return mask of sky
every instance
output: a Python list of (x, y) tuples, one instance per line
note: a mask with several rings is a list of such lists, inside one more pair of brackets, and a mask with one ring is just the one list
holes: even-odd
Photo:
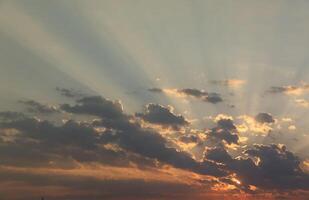
[(309, 25), (309, 2), (305, 0), (292, 1), (288, 0), (127, 0), (65, 0), (0, 0), (0, 199), (17, 200), (31, 200), (43, 197), (47, 200), (90, 200), (113, 199), (122, 200), (204, 199), (217, 200), (226, 199), (271, 200), (282, 199), (305, 200), (309, 194), (309, 76)]

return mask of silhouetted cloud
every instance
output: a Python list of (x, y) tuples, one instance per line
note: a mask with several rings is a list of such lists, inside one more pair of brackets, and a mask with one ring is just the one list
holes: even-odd
[(20, 112), (6, 111), (2, 112), (0, 112), (0, 119), (5, 121), (17, 119), (22, 119), (26, 118), (26, 115)]
[(30, 112), (36, 113), (49, 114), (58, 112), (58, 109), (54, 106), (49, 105), (45, 105), (33, 100), (20, 100), (18, 102), (27, 106), (27, 110)]
[(164, 126), (168, 126), (176, 129), (180, 126), (184, 126), (189, 125), (189, 123), (183, 116), (175, 114), (172, 107), (171, 106), (165, 107), (161, 105), (157, 104), (149, 104), (147, 105), (146, 105), (143, 113), (136, 113), (135, 115), (150, 123), (158, 124)]
[(222, 118), (217, 121), (217, 127), (211, 129), (206, 132), (207, 135), (212, 138), (221, 141), (223, 140), (229, 144), (238, 144), (239, 137), (238, 136), (236, 127), (231, 119), (226, 119)]
[(88, 97), (84, 97), (81, 99), (77, 100), (77, 104), (72, 106), (68, 104), (65, 104), (61, 105), (61, 109), (68, 112), (72, 113), (81, 114), (85, 114), (92, 115), (104, 118), (114, 118), (123, 117), (124, 115), (122, 106), (120, 102), (118, 101), (111, 101), (99, 96), (92, 96)]
[[(92, 96), (83, 98), (77, 101), (78, 105), (71, 106), (66, 104), (61, 106), (62, 109), (68, 112), (83, 114), (89, 114), (101, 117), (101, 120), (93, 123), (94, 126), (101, 126), (115, 131), (109, 133), (111, 141), (117, 143), (120, 147), (138, 154), (170, 164), (178, 168), (191, 170), (198, 173), (207, 174), (223, 175), (225, 173), (210, 163), (200, 163), (196, 161), (186, 152), (180, 152), (173, 148), (167, 147), (167, 142), (165, 138), (153, 130), (144, 129), (137, 123), (130, 122), (130, 116), (123, 113), (122, 106), (118, 101), (111, 101), (99, 96)], [(163, 114), (172, 114), (163, 108), (159, 108), (164, 110)], [(174, 117), (169, 116), (167, 120), (175, 120)], [(185, 122), (179, 118), (181, 123)], [(154, 109), (158, 109), (155, 105)], [(163, 123), (161, 118), (161, 122)]]
[(56, 91), (57, 91), (63, 96), (70, 98), (79, 98), (83, 96), (85, 95), (80, 92), (73, 89), (69, 89), (65, 88), (56, 87)]
[[(176, 115), (170, 107), (165, 107), (158, 104), (148, 104), (143, 112), (132, 115), (124, 113), (122, 105), (119, 101), (112, 101), (100, 96), (89, 96), (78, 99), (74, 105), (64, 104), (60, 106), (62, 110), (73, 114), (90, 115), (97, 117), (97, 119), (83, 122), (69, 120), (58, 126), (50, 121), (33, 118), (17, 112), (0, 112), (0, 165), (27, 166), (55, 166), (63, 168), (71, 168), (77, 163), (99, 163), (112, 166), (129, 166), (133, 163), (137, 167), (159, 168), (159, 165), (167, 164), (176, 168), (203, 175), (211, 175), (217, 178), (218, 182), (235, 185), (238, 190), (250, 191), (250, 185), (266, 190), (281, 189), (287, 190), (292, 189), (308, 189), (308, 174), (304, 173), (300, 167), (300, 159), (281, 145), (257, 145), (253, 147), (244, 147), (244, 152), (235, 158), (227, 151), (228, 145), (239, 145), (238, 130), (231, 116), (221, 115), (215, 119), (216, 127), (203, 131), (191, 131), (180, 133), (178, 137), (170, 139), (151, 128), (145, 128), (138, 118), (150, 123), (169, 126), (182, 126), (189, 125), (188, 121), (181, 115)], [(174, 140), (183, 145), (193, 145), (200, 146), (204, 155), (204, 159), (196, 159), (188, 152), (178, 149), (172, 145)], [(261, 123), (273, 123), (274, 119), (267, 113), (260, 113), (256, 119)], [(189, 91), (196, 96), (203, 96), (203, 92)], [(234, 180), (234, 176), (240, 179), (241, 184)]]
[(148, 91), (153, 92), (161, 93), (164, 91), (162, 89), (158, 88), (152, 88), (148, 89)]
[[(246, 158), (240, 157), (236, 158), (232, 158), (224, 148), (214, 148), (206, 151), (205, 158), (221, 163), (224, 163), (228, 169), (235, 172), (242, 182), (243, 186), (253, 185), (259, 188), (267, 190), (278, 189), (283, 189), (287, 190), (296, 189), (309, 189), (309, 175), (303, 172), (300, 167), (300, 160), (291, 152), (286, 150), (286, 146), (274, 145), (255, 145), (254, 148), (246, 150), (244, 153), (250, 157), (250, 158)], [(256, 158), (259, 160), (256, 164), (251, 158)]]
[(274, 123), (275, 121), (272, 116), (271, 114), (267, 113), (260, 113), (255, 116), (255, 120), (260, 123)]
[(188, 89), (182, 89), (178, 90), (179, 93), (194, 97), (202, 100), (206, 102), (212, 103), (215, 104), (223, 101), (223, 100), (220, 94), (216, 93), (209, 93), (202, 90), (194, 89), (186, 88)]
[(267, 89), (267, 93), (274, 94), (283, 93), (289, 95), (295, 95), (297, 96), (309, 91), (309, 84), (303, 83), (305, 84), (303, 84), (299, 86), (292, 85), (284, 86), (272, 86), (268, 91)]
[(185, 135), (180, 137), (179, 139), (181, 142), (188, 143), (195, 143), (199, 142), (199, 138), (195, 135), (191, 135), (193, 134), (189, 135)]
[(211, 92), (206, 92), (203, 90), (196, 89), (192, 88), (178, 89), (168, 89), (154, 88), (150, 88), (152, 89), (148, 89), (148, 91), (158, 93), (164, 93), (180, 97), (193, 97), (202, 101), (211, 103), (215, 104), (224, 101), (219, 93)]

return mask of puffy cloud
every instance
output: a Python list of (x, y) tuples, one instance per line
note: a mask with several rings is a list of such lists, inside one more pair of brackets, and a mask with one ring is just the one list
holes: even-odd
[(115, 118), (124, 117), (123, 109), (122, 104), (118, 101), (111, 101), (102, 97), (98, 96), (91, 96), (87, 97), (83, 97), (82, 99), (77, 100), (77, 104), (72, 106), (68, 104), (65, 104), (61, 105), (61, 109), (68, 112), (72, 113), (81, 114), (85, 114), (92, 115), (104, 118)]
[(309, 189), (309, 175), (304, 172), (300, 167), (301, 162), (299, 158), (295, 156), (292, 152), (288, 151), (284, 145), (276, 145), (255, 145), (254, 148), (250, 148), (244, 152), (249, 158), (240, 157), (236, 158), (232, 158), (224, 148), (213, 148), (206, 151), (205, 158), (217, 162), (222, 163), (230, 170), (236, 173), (240, 180), (243, 187), (249, 189), (249, 185), (252, 185), (264, 190), (283, 190), (302, 189), (306, 190)]
[(173, 107), (169, 106), (165, 107), (161, 105), (157, 104), (150, 104), (146, 105), (143, 113), (136, 113), (136, 116), (141, 118), (145, 121), (149, 122), (150, 123), (159, 124), (159, 125), (171, 127), (176, 129), (180, 126), (185, 126), (189, 124), (189, 123), (184, 117), (180, 115), (176, 115), (173, 111)]
[(195, 135), (183, 135), (185, 136), (181, 136), (179, 139), (181, 142), (186, 143), (195, 143), (199, 142), (199, 137)]
[(255, 145), (254, 149), (249, 149), (244, 152), (250, 156), (258, 158), (258, 161), (256, 165), (255, 174), (261, 177), (251, 177), (251, 181), (255, 183), (258, 187), (269, 188), (292, 189), (298, 188), (299, 189), (309, 189), (309, 175), (303, 172), (300, 166), (301, 163), (299, 158), (292, 153), (293, 152), (288, 151), (284, 145), (277, 145), (274, 144), (270, 145)]
[(56, 106), (46, 105), (45, 105), (33, 100), (20, 100), (18, 102), (27, 106), (27, 110), (30, 112), (36, 113), (49, 114), (58, 112), (58, 110)]
[(221, 128), (214, 128), (209, 131), (206, 132), (208, 136), (214, 139), (216, 139), (220, 141), (223, 140), (229, 144), (238, 144), (238, 142), (239, 138), (237, 134), (232, 133), (230, 130)]
[[(0, 164), (24, 167), (28, 166), (33, 167), (53, 167), (72, 168), (80, 163), (87, 164), (98, 163), (104, 165), (128, 167), (150, 168), (160, 170), (166, 165), (193, 173), (202, 180), (201, 176), (210, 175), (217, 178), (217, 182), (232, 185), (234, 189), (248, 191), (254, 187), (260, 188), (264, 190), (279, 189), (306, 189), (308, 185), (308, 177), (299, 166), (301, 162), (292, 152), (287, 151), (284, 146), (273, 145), (269, 146), (257, 145), (253, 148), (248, 147), (240, 157), (233, 157), (228, 153), (226, 144), (239, 144), (238, 127), (234, 122), (232, 117), (221, 115), (215, 118), (216, 126), (206, 131), (187, 131), (176, 134), (178, 130), (173, 130), (178, 137), (168, 138), (151, 128), (143, 126), (138, 117), (148, 122), (163, 125), (189, 125), (183, 117), (175, 114), (171, 108), (155, 104), (147, 104), (144, 112), (133, 115), (125, 114), (120, 101), (112, 101), (99, 96), (89, 96), (78, 99), (74, 105), (64, 104), (60, 106), (62, 110), (73, 114), (92, 115), (98, 118), (92, 121), (78, 122), (71, 120), (59, 125), (53, 123), (47, 120), (41, 120), (27, 116), (21, 113), (5, 112), (0, 112)], [(183, 151), (172, 143), (193, 144), (197, 148), (187, 148), (191, 151), (199, 150), (204, 156), (204, 160), (193, 156), (194, 152)], [(293, 182), (294, 186), (288, 186), (288, 182)]]
[(255, 120), (260, 123), (274, 123), (275, 121), (272, 116), (271, 114), (267, 113), (260, 113), (255, 116)]
[(214, 147), (216, 148), (211, 148), (206, 150), (205, 154), (205, 158), (211, 160), (221, 163), (227, 163), (232, 161), (232, 158), (224, 148), (220, 147)]
[(238, 138), (236, 126), (234, 124), (233, 120), (228, 118), (217, 118), (216, 123), (217, 121), (217, 126), (207, 131), (206, 132), (207, 136), (213, 139), (219, 140), (220, 141), (224, 140), (227, 144), (238, 144), (239, 136)]
[[(145, 129), (137, 122), (131, 122), (132, 116), (124, 114), (121, 104), (117, 101), (111, 101), (99, 96), (94, 96), (90, 97), (85, 97), (77, 101), (77, 105), (72, 106), (65, 104), (60, 107), (67, 112), (94, 115), (101, 118), (101, 120), (94, 121), (93, 125), (114, 130), (104, 135), (110, 139), (110, 142), (115, 143), (122, 148), (148, 158), (152, 159), (156, 159), (164, 163), (166, 163), (178, 168), (190, 170), (198, 173), (207, 174), (224, 175), (223, 171), (212, 164), (207, 162), (201, 163), (194, 160), (189, 153), (177, 151), (175, 148), (167, 147), (167, 140), (157, 132), (153, 130)], [(165, 114), (169, 113), (164, 108), (159, 108), (161, 113), (163, 109)], [(169, 116), (168, 120), (174, 119), (174, 117)], [(159, 109), (156, 105), (153, 109)], [(161, 118), (161, 123), (163, 123)]]
[(164, 89), (156, 88), (152, 88), (147, 91), (158, 93), (165, 93), (173, 96), (185, 98), (186, 97), (192, 97), (200, 100), (206, 102), (212, 103), (214, 104), (222, 102), (223, 100), (220, 94), (218, 93), (210, 92), (206, 92), (203, 90), (196, 89), (192, 88), (178, 89)]

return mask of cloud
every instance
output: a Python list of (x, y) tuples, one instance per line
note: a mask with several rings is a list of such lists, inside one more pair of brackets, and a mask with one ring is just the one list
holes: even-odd
[[(109, 136), (110, 142), (114, 142), (122, 148), (148, 158), (155, 159), (174, 166), (175, 167), (183, 169), (191, 170), (198, 173), (207, 174), (223, 175), (224, 173), (217, 167), (210, 163), (200, 163), (196, 161), (187, 153), (178, 151), (174, 148), (167, 147), (167, 140), (156, 131), (142, 128), (140, 124), (129, 121), (134, 116), (130, 116), (123, 113), (122, 105), (117, 101), (111, 101), (99, 96), (93, 96), (91, 97), (85, 97), (77, 101), (77, 105), (72, 106), (65, 104), (60, 107), (65, 111), (77, 114), (88, 114), (97, 116), (101, 118), (93, 123), (94, 126), (103, 127), (114, 130), (109, 133), (106, 133), (105, 136)], [(174, 119), (175, 116), (171, 117), (169, 112), (163, 108), (159, 108), (160, 112), (164, 109), (164, 114), (169, 114), (168, 120)], [(184, 123), (183, 119), (178, 117), (178, 123), (180, 122)], [(159, 109), (156, 105), (153, 109)], [(159, 122), (163, 123), (161, 118)]]
[[(238, 178), (240, 179), (243, 187), (248, 189), (250, 184), (264, 190), (277, 190), (275, 189), (284, 190), (302, 189), (306, 190), (309, 189), (309, 175), (304, 172), (300, 167), (301, 161), (293, 153), (287, 150), (285, 146), (272, 144), (273, 145), (255, 145), (254, 148), (247, 149), (244, 153), (250, 157), (248, 158), (242, 157), (232, 158), (224, 148), (214, 148), (210, 149), (205, 152), (205, 158), (214, 161), (225, 164), (228, 169), (236, 173)], [(253, 159), (257, 159), (256, 163)]]
[(244, 80), (236, 79), (228, 79), (224, 80), (214, 80), (210, 81), (210, 83), (216, 85), (220, 85), (230, 87), (238, 87), (244, 84), (245, 82)]
[(63, 96), (70, 98), (75, 98), (75, 97), (79, 98), (85, 96), (85, 95), (80, 92), (73, 89), (69, 89), (65, 88), (56, 87), (56, 91), (57, 91)]
[(267, 93), (276, 94), (281, 93), (293, 96), (298, 96), (303, 94), (304, 93), (309, 91), (309, 84), (303, 83), (302, 85), (298, 86), (291, 85), (285, 86), (274, 86), (270, 88), (267, 92)]
[(202, 90), (194, 89), (186, 88), (188, 89), (181, 89), (177, 91), (181, 94), (185, 94), (185, 95), (194, 97), (199, 99), (203, 101), (215, 104), (223, 101), (223, 100), (220, 94), (216, 93), (209, 93)]
[(308, 101), (304, 99), (297, 99), (294, 101), (298, 104), (297, 105), (302, 107), (307, 108), (309, 107), (309, 101)]
[(212, 137), (210, 138), (216, 139), (220, 141), (224, 141), (230, 145), (231, 144), (238, 144), (238, 142), (239, 138), (237, 134), (237, 130), (232, 119), (224, 118), (219, 118), (217, 121), (217, 126), (207, 131), (206, 132), (207, 136)]
[(0, 112), (0, 119), (6, 121), (12, 120), (15, 119), (22, 119), (26, 118), (26, 115), (20, 112), (6, 111), (2, 112)]
[(102, 97), (98, 96), (90, 96), (88, 97), (84, 97), (81, 99), (77, 100), (77, 104), (72, 106), (68, 104), (65, 104), (61, 105), (61, 109), (68, 112), (78, 114), (85, 114), (92, 115), (104, 118), (112, 118), (125, 117), (124, 113), (123, 112), (123, 107), (120, 101), (111, 101)]
[(260, 123), (274, 123), (275, 121), (272, 116), (271, 114), (267, 113), (260, 113), (255, 116), (255, 120)]
[(184, 117), (180, 115), (176, 115), (173, 111), (173, 107), (169, 106), (165, 107), (161, 105), (157, 104), (146, 104), (145, 108), (143, 113), (137, 113), (134, 115), (150, 123), (159, 124), (159, 125), (171, 127), (176, 129), (180, 126), (185, 126), (189, 125), (189, 123)]
[(162, 89), (158, 88), (152, 88), (148, 89), (148, 91), (153, 92), (161, 93), (164, 91)]
[(45, 105), (33, 100), (20, 100), (18, 102), (27, 106), (27, 110), (30, 112), (37, 113), (47, 114), (56, 113), (58, 112), (58, 110), (56, 106), (46, 105)]
[[(42, 120), (16, 112), (0, 112), (0, 165), (20, 167), (31, 167), (36, 168), (40, 167), (72, 169), (81, 164), (97, 164), (118, 167), (132, 167), (138, 169), (162, 170), (167, 166), (172, 169), (183, 170), (195, 174), (201, 182), (201, 176), (210, 175), (217, 179), (217, 182), (232, 185), (235, 190), (249, 191), (254, 186), (264, 190), (283, 189), (306, 189), (308, 182), (308, 177), (299, 166), (302, 162), (291, 152), (287, 151), (284, 146), (276, 145), (257, 145), (253, 147), (244, 147), (244, 152), (236, 156), (234, 151), (233, 157), (227, 150), (228, 145), (239, 145), (238, 127), (230, 116), (220, 115), (215, 118), (216, 126), (205, 131), (190, 129), (190, 125), (185, 118), (174, 113), (171, 107), (165, 107), (158, 104), (148, 104), (143, 112), (135, 115), (126, 114), (120, 101), (113, 101), (100, 96), (88, 96), (77, 100), (74, 105), (63, 104), (59, 107), (63, 111), (77, 115), (91, 115), (97, 117), (81, 122), (69, 120), (61, 124), (55, 124), (48, 120)], [(151, 127), (144, 127), (140, 118), (149, 123), (171, 126), (187, 126), (185, 132), (180, 132), (173, 130), (174, 137), (167, 137)], [(187, 148), (188, 152), (177, 147), (177, 142), (186, 145), (190, 144), (193, 148)], [(192, 156), (197, 149), (205, 157)], [(271, 121), (264, 115), (262, 124)], [(294, 186), (287, 186), (290, 181)]]
[(258, 187), (269, 188), (294, 189), (296, 188), (301, 189), (309, 189), (309, 175), (303, 172), (300, 166), (301, 162), (299, 158), (292, 153), (293, 152), (288, 151), (284, 145), (277, 145), (273, 144), (271, 145), (255, 145), (253, 149), (249, 149), (244, 152), (250, 156), (258, 158), (258, 161), (256, 165), (256, 173), (252, 173), (262, 177), (253, 177), (251, 181), (254, 181)]
[(206, 102), (212, 103), (214, 104), (222, 102), (223, 100), (220, 94), (218, 93), (212, 92), (210, 93), (203, 90), (196, 89), (192, 88), (178, 89), (166, 89), (154, 88), (150, 88), (152, 89), (148, 89), (148, 91), (156, 93), (163, 93), (177, 97), (185, 98), (192, 97), (200, 100)]
[[(267, 123), (263, 117), (264, 117), (264, 114), (260, 115), (262, 116), (260, 120), (258, 116), (258, 119), (259, 121), (256, 120), (256, 118), (259, 114), (254, 117), (247, 115), (242, 115), (236, 118), (239, 120), (241, 120), (241, 123), (239, 123), (236, 125), (239, 132), (244, 133), (248, 132), (259, 133), (265, 136), (273, 130), (273, 126), (271, 126), (275, 123)], [(270, 118), (266, 112), (266, 118), (269, 118), (267, 121), (271, 122), (272, 117)]]
[(183, 135), (185, 136), (181, 136), (179, 139), (181, 142), (186, 143), (195, 143), (199, 142), (199, 138), (195, 135)]

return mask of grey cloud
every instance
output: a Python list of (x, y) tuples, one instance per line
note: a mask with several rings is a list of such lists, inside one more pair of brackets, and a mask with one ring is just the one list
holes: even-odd
[(0, 119), (4, 121), (8, 121), (18, 119), (22, 119), (26, 118), (26, 114), (25, 116), (24, 114), (20, 112), (4, 111), (5, 112), (0, 112)]
[(33, 100), (20, 100), (18, 102), (27, 106), (27, 110), (30, 112), (36, 113), (49, 114), (58, 112), (57, 108), (54, 106), (45, 105)]
[(231, 119), (221, 119), (217, 121), (217, 127), (211, 129), (206, 132), (207, 135), (212, 139), (219, 140), (220, 143), (223, 140), (229, 144), (238, 144), (239, 137), (238, 136), (236, 127)]
[(218, 127), (229, 130), (233, 130), (236, 131), (236, 127), (232, 119), (221, 119), (217, 121)]
[[(223, 100), (220, 94), (218, 93), (210, 92), (205, 92), (205, 91), (193, 88), (187, 88), (183, 89), (178, 89), (174, 91), (180, 94), (185, 95), (189, 97), (193, 97), (202, 101), (212, 103), (214, 104), (222, 102)], [(158, 88), (150, 88), (152, 89), (148, 89), (148, 91), (156, 93), (163, 93), (165, 92), (164, 89)]]
[(180, 93), (185, 94), (189, 96), (193, 96), (194, 97), (202, 100), (203, 101), (215, 104), (223, 101), (223, 100), (220, 94), (216, 93), (209, 93), (202, 90), (188, 88), (186, 89), (181, 89), (177, 91)]
[(165, 107), (161, 105), (157, 104), (150, 104), (146, 105), (143, 113), (136, 113), (136, 116), (139, 117), (148, 122), (161, 125), (164, 126), (168, 126), (172, 127), (176, 129), (180, 126), (185, 126), (189, 124), (189, 123), (183, 116), (174, 114), (170, 107)]
[(216, 128), (214, 128), (207, 132), (207, 135), (214, 139), (220, 140), (221, 141), (223, 140), (229, 144), (238, 144), (238, 140), (239, 138), (237, 134), (233, 133), (230, 131), (226, 129)]
[(164, 91), (162, 89), (158, 88), (152, 88), (148, 89), (148, 91), (153, 92), (161, 93)]
[(255, 116), (255, 120), (260, 123), (274, 123), (275, 121), (272, 116), (271, 114), (267, 113), (260, 113)]
[[(237, 158), (232, 158), (224, 148), (214, 148), (206, 151), (204, 158), (225, 164), (228, 170), (235, 172), (242, 182), (243, 186), (250, 185), (254, 185), (262, 189), (266, 190), (281, 189), (285, 190), (298, 189), (309, 189), (309, 175), (302, 171), (300, 167), (300, 159), (291, 152), (287, 150), (285, 146), (282, 146), (273, 144), (271, 145), (256, 145), (252, 148), (248, 149), (244, 153), (250, 157), (248, 158), (241, 157)], [(255, 163), (251, 158), (258, 158), (260, 162)]]
[(84, 94), (80, 92), (73, 89), (69, 89), (65, 88), (56, 87), (56, 91), (57, 91), (63, 96), (70, 98), (80, 98), (86, 95), (84, 95)]
[(199, 142), (199, 138), (195, 135), (191, 135), (193, 134), (189, 135), (186, 135), (179, 137), (179, 139), (181, 142), (188, 143), (197, 143)]
[(122, 106), (120, 102), (116, 101), (111, 101), (99, 96), (91, 96), (89, 97), (85, 97), (81, 99), (77, 100), (77, 104), (72, 106), (68, 104), (65, 104), (61, 105), (61, 109), (68, 112), (72, 113), (81, 114), (87, 114), (96, 116), (104, 118), (115, 118), (124, 117), (125, 115), (123, 112)]
[[(31, 145), (32, 149), (36, 149), (39, 157), (41, 152), (48, 157), (50, 154), (66, 156), (70, 157), (81, 162), (102, 162), (113, 163), (106, 158), (121, 157), (118, 152), (111, 152), (107, 149), (102, 148), (102, 144), (113, 144), (118, 146), (123, 149), (125, 160), (135, 160), (132, 157), (128, 158), (128, 155), (138, 155), (139, 159), (141, 164), (149, 159), (156, 159), (163, 163), (169, 164), (177, 168), (185, 169), (204, 174), (211, 174), (220, 176), (226, 174), (212, 163), (202, 163), (195, 160), (185, 152), (180, 152), (174, 148), (167, 147), (167, 140), (156, 131), (142, 128), (139, 123), (129, 121), (134, 117), (124, 114), (120, 103), (116, 101), (111, 101), (102, 97), (95, 96), (91, 97), (85, 97), (77, 101), (77, 104), (72, 106), (66, 104), (60, 107), (68, 112), (79, 114), (89, 114), (97, 116), (102, 119), (95, 121), (92, 124), (69, 121), (60, 126), (56, 126), (48, 121), (42, 121), (31, 118), (20, 119), (1, 123), (0, 128), (5, 129), (13, 128), (18, 130), (23, 134), (14, 142), (25, 141), (30, 142), (26, 144), (18, 143), (21, 145)], [(104, 131), (100, 133), (94, 130), (97, 127), (105, 127)]]
[(270, 87), (267, 91), (267, 93), (275, 94), (280, 93), (289, 93), (293, 94), (291, 93), (299, 91), (304, 91), (309, 89), (309, 84), (302, 84), (304, 85), (297, 86), (293, 85), (283, 86), (274, 86)]
[[(232, 120), (224, 119), (219, 120), (216, 127), (206, 132), (208, 140), (215, 141), (213, 146), (205, 152), (205, 159), (201, 162), (194, 159), (187, 153), (168, 146), (168, 139), (164, 137), (154, 130), (142, 127), (138, 120), (132, 120), (135, 116), (128, 115), (123, 112), (122, 105), (117, 101), (113, 101), (97, 96), (85, 97), (77, 101), (75, 105), (64, 104), (61, 108), (66, 111), (77, 114), (89, 114), (101, 118), (90, 123), (80, 123), (73, 121), (69, 121), (59, 126), (55, 125), (48, 121), (42, 121), (27, 117), (19, 113), (5, 112), (0, 113), (1, 119), (0, 127), (2, 131), (6, 129), (16, 129), (20, 131), (12, 141), (0, 140), (0, 150), (1, 164), (9, 163), (18, 165), (18, 161), (25, 165), (32, 161), (39, 163), (39, 159), (46, 165), (50, 159), (61, 162), (70, 158), (80, 162), (98, 162), (113, 165), (128, 165), (131, 161), (141, 166), (157, 167), (154, 161), (157, 160), (164, 164), (168, 164), (181, 169), (189, 170), (196, 173), (220, 177), (225, 176), (233, 172), (237, 174), (244, 186), (254, 185), (263, 189), (308, 189), (308, 176), (299, 168), (300, 160), (291, 152), (287, 151), (285, 147), (274, 145), (269, 146), (258, 145), (245, 151), (245, 156), (234, 158), (230, 156), (222, 143), (223, 140), (229, 144), (238, 144), (238, 138), (237, 131)], [(159, 114), (172, 114), (163, 108), (153, 103), (155, 111), (160, 110)], [(188, 135), (186, 139), (179, 139), (185, 141), (195, 141), (196, 137)], [(120, 150), (107, 149), (104, 145), (114, 145)], [(259, 158), (261, 162), (254, 164), (254, 158)], [(101, 132), (96, 128), (104, 128)]]
[(187, 95), (199, 98), (201, 98), (208, 95), (208, 93), (201, 90), (195, 89), (187, 88), (185, 89), (179, 89), (178, 92), (183, 93)]

